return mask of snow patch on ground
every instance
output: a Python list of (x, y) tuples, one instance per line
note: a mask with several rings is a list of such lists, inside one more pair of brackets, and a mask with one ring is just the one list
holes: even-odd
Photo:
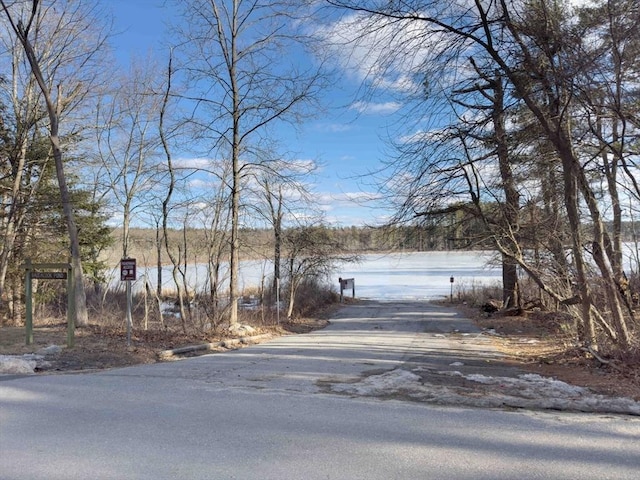
[(25, 374), (33, 374), (36, 368), (42, 368), (47, 366), (46, 356), (58, 354), (62, 351), (62, 347), (55, 345), (50, 345), (41, 349), (34, 353), (19, 355), (0, 355), (0, 375), (5, 374), (16, 374), (20, 375)]
[(332, 391), (368, 396), (382, 393), (389, 394), (401, 393), (409, 386), (416, 383), (420, 380), (420, 376), (405, 370), (393, 370), (379, 375), (374, 375), (364, 378), (361, 382), (350, 384), (336, 384), (332, 386)]
[(14, 356), (0, 355), (0, 374), (33, 374), (37, 365), (37, 359), (31, 353), (30, 355), (18, 356)]
[(330, 387), (333, 392), (346, 394), (384, 397), (402, 395), (412, 400), (442, 404), (484, 407), (507, 407), (568, 410), (599, 413), (616, 413), (640, 415), (640, 403), (628, 398), (618, 398), (595, 394), (586, 388), (570, 385), (564, 382), (534, 374), (523, 374), (516, 378), (504, 377), (492, 377), (476, 374), (464, 374), (458, 371), (441, 371), (436, 374), (459, 377), (474, 383), (470, 386), (452, 386), (423, 383), (421, 376), (403, 369), (396, 369), (377, 375), (372, 375), (353, 383), (335, 383)]

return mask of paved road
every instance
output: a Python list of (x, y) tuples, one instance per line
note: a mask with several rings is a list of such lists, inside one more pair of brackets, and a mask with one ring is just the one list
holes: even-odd
[[(0, 480), (34, 479), (344, 479), (636, 479), (640, 470), (640, 418), (628, 416), (440, 406), (401, 387), (446, 378), (445, 371), (514, 378), (522, 373), (505, 366), (469, 322), (447, 309), (419, 303), (364, 303), (343, 308), (327, 329), (306, 335), (285, 337), (241, 350), (161, 364), (132, 367), (93, 374), (38, 376), (0, 381)], [(466, 385), (460, 385), (466, 396), (473, 396)]]

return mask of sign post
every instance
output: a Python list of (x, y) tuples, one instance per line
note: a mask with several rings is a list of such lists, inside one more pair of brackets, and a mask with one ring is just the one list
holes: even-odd
[(355, 298), (355, 282), (354, 278), (345, 279), (341, 278), (339, 278), (340, 288), (340, 302), (342, 303), (344, 298), (343, 293), (344, 295), (344, 290), (348, 290), (351, 289), (352, 291), (352, 298)]
[(450, 292), (450, 303), (453, 303), (453, 288), (454, 280), (455, 280), (453, 276), (451, 276), (450, 279), (450, 283), (451, 287)]
[(126, 281), (126, 299), (127, 303), (126, 310), (127, 338), (127, 346), (131, 346), (132, 311), (132, 300), (131, 281), (136, 281), (136, 259), (129, 258), (121, 259), (121, 281)]
[(26, 345), (33, 345), (33, 303), (32, 299), (33, 293), (32, 280), (36, 279), (51, 280), (67, 280), (67, 347), (72, 348), (74, 344), (74, 300), (75, 296), (72, 271), (72, 266), (68, 263), (52, 263), (32, 264), (31, 259), (27, 258), (22, 266), (25, 270), (25, 307)]
[(277, 321), (277, 325), (280, 325), (280, 279), (276, 277), (276, 305)]

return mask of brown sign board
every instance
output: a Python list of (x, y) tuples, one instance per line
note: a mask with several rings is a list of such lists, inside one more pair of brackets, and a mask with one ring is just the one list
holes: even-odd
[(128, 258), (129, 259), (121, 259), (121, 281), (136, 281), (136, 259), (132, 259)]
[(63, 271), (31, 271), (31, 279), (42, 279), (59, 280), (63, 280), (67, 279), (67, 272)]

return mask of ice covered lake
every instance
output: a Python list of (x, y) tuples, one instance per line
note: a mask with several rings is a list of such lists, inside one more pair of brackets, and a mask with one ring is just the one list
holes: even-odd
[[(449, 278), (454, 277), (453, 290), (454, 296), (460, 288), (468, 289), (472, 286), (498, 284), (501, 279), (501, 270), (496, 261), (494, 253), (483, 251), (446, 251), (442, 252), (425, 252), (374, 254), (363, 255), (361, 262), (339, 265), (335, 270), (334, 275), (328, 280), (335, 290), (339, 291), (339, 278), (354, 278), (356, 297), (381, 300), (424, 299), (436, 299), (450, 295), (452, 285)], [(240, 289), (259, 287), (272, 272), (271, 261), (247, 261), (241, 263), (240, 280)], [(207, 282), (206, 265), (194, 265), (189, 267), (186, 277), (190, 289), (205, 290)], [(132, 284), (134, 291), (139, 291), (143, 288), (146, 277), (153, 289), (157, 282), (157, 271), (156, 267), (144, 268), (138, 267), (138, 280)], [(163, 290), (174, 290), (170, 267), (163, 267)], [(123, 286), (119, 281), (114, 281), (111, 286)]]
[[(361, 263), (344, 265), (338, 271), (336, 278), (354, 278), (356, 297), (383, 300), (422, 299), (436, 299), (450, 295), (452, 287), (454, 296), (460, 288), (469, 288), (473, 286), (498, 284), (501, 280), (501, 269), (494, 260), (494, 253), (479, 251), (470, 252), (454, 251), (436, 252), (397, 253), (381, 255), (366, 255)], [(455, 278), (453, 286), (450, 281), (451, 277)]]

